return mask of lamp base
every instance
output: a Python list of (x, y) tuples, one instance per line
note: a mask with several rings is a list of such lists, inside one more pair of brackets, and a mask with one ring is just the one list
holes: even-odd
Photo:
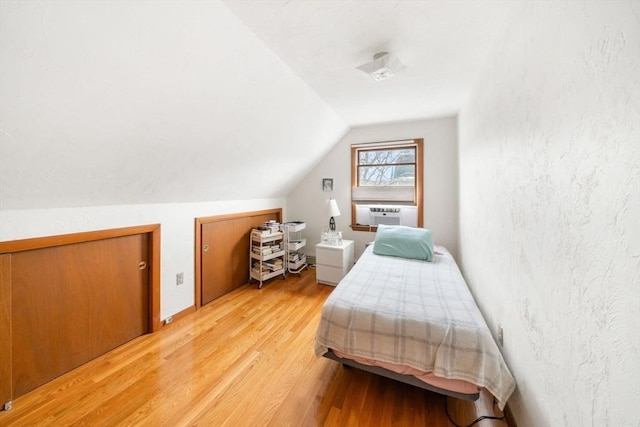
[(330, 217), (329, 226), (329, 227), (331, 231), (335, 231), (336, 229), (335, 221), (334, 217)]

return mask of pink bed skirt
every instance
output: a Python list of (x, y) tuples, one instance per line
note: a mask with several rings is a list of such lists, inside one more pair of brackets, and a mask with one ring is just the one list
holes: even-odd
[(333, 353), (342, 358), (353, 360), (359, 363), (370, 366), (376, 366), (400, 374), (411, 375), (424, 382), (432, 386), (454, 392), (466, 394), (473, 394), (478, 393), (481, 389), (477, 386), (464, 380), (450, 379), (439, 377), (430, 372), (425, 372), (409, 367), (401, 365), (397, 365), (390, 363), (352, 356), (332, 349)]

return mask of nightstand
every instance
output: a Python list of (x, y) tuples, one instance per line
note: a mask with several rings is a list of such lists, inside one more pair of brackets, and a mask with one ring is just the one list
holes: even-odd
[(316, 245), (316, 277), (318, 283), (326, 284), (336, 286), (340, 281), (349, 271), (354, 263), (354, 241), (350, 240), (343, 240), (342, 245), (331, 245), (320, 243)]

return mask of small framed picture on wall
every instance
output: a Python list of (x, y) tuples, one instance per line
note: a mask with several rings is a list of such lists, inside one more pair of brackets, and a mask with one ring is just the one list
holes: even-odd
[(332, 192), (333, 190), (333, 178), (323, 178), (322, 181), (322, 188), (324, 192)]

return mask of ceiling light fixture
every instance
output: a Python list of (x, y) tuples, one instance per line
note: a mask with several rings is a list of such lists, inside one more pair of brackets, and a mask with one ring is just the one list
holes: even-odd
[(375, 54), (372, 61), (356, 68), (368, 74), (376, 81), (381, 81), (393, 76), (406, 68), (395, 55), (387, 52), (380, 52)]

